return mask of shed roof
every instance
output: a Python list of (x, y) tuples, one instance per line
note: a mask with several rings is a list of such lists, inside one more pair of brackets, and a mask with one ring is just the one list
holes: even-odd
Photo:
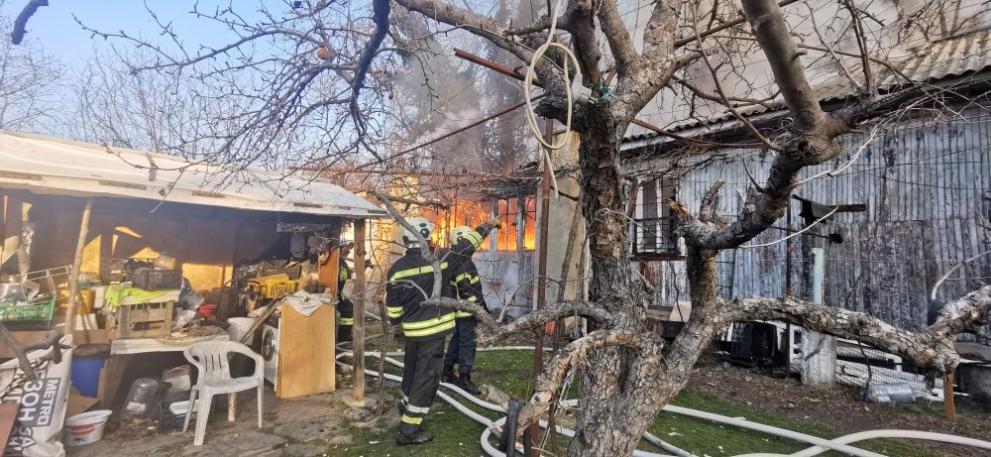
[[(991, 27), (953, 37), (938, 40), (910, 50), (907, 54), (891, 58), (884, 64), (876, 62), (872, 63), (874, 86), (878, 91), (889, 91), (914, 83), (932, 83), (956, 76), (962, 76), (984, 71), (991, 68)], [(738, 126), (733, 114), (728, 109), (703, 119), (693, 119), (673, 124), (667, 129), (672, 132), (686, 132), (686, 136), (702, 135)], [(850, 78), (842, 74), (837, 74), (814, 85), (813, 89), (822, 103), (839, 101), (857, 95), (859, 89)], [(738, 107), (736, 112), (745, 117), (755, 117), (765, 113), (781, 111), (786, 108), (780, 97), (770, 103)], [(861, 63), (848, 63), (849, 73), (860, 80), (858, 84), (862, 84), (863, 72)], [(635, 141), (639, 143), (659, 136), (652, 132), (627, 136), (626, 142)]]
[(195, 162), (169, 155), (65, 140), (34, 134), (0, 131), (0, 188), (29, 190), (37, 193), (80, 196), (99, 196), (135, 198), (257, 211), (269, 211), (343, 217), (355, 219), (381, 217), (387, 214), (383, 209), (335, 184), (251, 169), (241, 169), (213, 163)]

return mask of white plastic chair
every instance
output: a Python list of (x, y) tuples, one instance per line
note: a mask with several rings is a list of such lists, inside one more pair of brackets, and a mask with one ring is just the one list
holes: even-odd
[[(235, 418), (236, 393), (256, 388), (258, 405), (258, 427), (262, 428), (264, 379), (263, 368), (263, 358), (245, 345), (231, 341), (206, 341), (193, 344), (184, 350), (184, 356), (198, 371), (197, 383), (191, 390), (188, 410), (184, 421), (183, 432), (187, 431), (194, 406), (197, 416), (194, 445), (203, 445), (211, 405), (212, 397), (218, 394), (230, 394), (228, 421), (233, 422)], [(245, 377), (231, 378), (228, 356), (233, 353), (242, 354), (254, 360), (255, 366), (253, 374)], [(201, 400), (196, 403), (197, 395)]]

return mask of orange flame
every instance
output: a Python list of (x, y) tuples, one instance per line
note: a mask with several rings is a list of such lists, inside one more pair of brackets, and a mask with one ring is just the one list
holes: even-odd
[[(491, 205), (487, 203), (459, 200), (446, 210), (424, 210), (423, 216), (435, 223), (434, 242), (441, 246), (449, 245), (448, 237), (451, 230), (459, 226), (476, 227), (492, 217)], [(518, 220), (518, 210), (520, 206), (517, 199), (499, 200), (498, 215), (502, 227), (492, 235), (496, 240), (497, 250), (504, 251), (516, 251), (519, 227)], [(525, 227), (523, 235), (523, 249), (532, 251), (535, 247), (535, 201), (530, 197), (526, 202), (526, 210)], [(488, 241), (480, 248), (487, 251), (491, 245)]]
[(441, 246), (449, 246), (449, 234), (455, 228), (461, 226), (476, 227), (491, 218), (491, 213), (484, 203), (461, 200), (457, 200), (447, 210), (440, 210), (424, 209), (423, 217), (434, 222), (436, 227), (434, 233), (434, 242)]

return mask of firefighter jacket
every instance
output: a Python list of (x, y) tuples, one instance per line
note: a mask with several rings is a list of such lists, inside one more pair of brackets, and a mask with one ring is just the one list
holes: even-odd
[(338, 300), (343, 300), (343, 292), (346, 284), (348, 280), (350, 280), (353, 275), (353, 272), (351, 268), (348, 264), (346, 260), (342, 257), (339, 262), (339, 268), (338, 287), (337, 294)]
[[(455, 312), (447, 308), (422, 304), (427, 298), (423, 295), (432, 293), (434, 278), (434, 267), (431, 262), (422, 256), (420, 248), (412, 248), (407, 250), (405, 255), (395, 262), (389, 270), (386, 292), (386, 308), (389, 319), (394, 324), (401, 324), (404, 336), (409, 340), (428, 340), (445, 337), (452, 332), (455, 326)], [(441, 295), (445, 297), (453, 297), (450, 262), (442, 260), (440, 264), (442, 279)]]
[[(471, 233), (460, 239), (458, 244), (452, 247), (447, 257), (451, 266), (452, 285), (456, 298), (475, 303), (490, 311), (484, 299), (480, 276), (476, 265), (471, 258), (493, 227), (487, 224), (483, 224), (475, 229), (475, 233)], [(472, 314), (458, 310), (455, 317), (471, 317)]]

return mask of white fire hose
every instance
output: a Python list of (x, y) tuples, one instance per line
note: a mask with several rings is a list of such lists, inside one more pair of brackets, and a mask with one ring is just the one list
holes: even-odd
[[(974, 447), (991, 450), (991, 442), (948, 434), (909, 430), (876, 430), (853, 433), (830, 440), (786, 429), (753, 422), (741, 417), (731, 417), (673, 405), (667, 405), (662, 409), (667, 412), (756, 431), (814, 445), (808, 448), (790, 455), (790, 457), (813, 457), (831, 450), (859, 457), (883, 457), (887, 456), (848, 445), (852, 443), (871, 439), (886, 438), (919, 439)], [(493, 428), (500, 428), (505, 424), (506, 416), (493, 421), (462, 404), (444, 392), (438, 391), (439, 397), (463, 414), (485, 426), (480, 442), (483, 449), (489, 457), (505, 457), (505, 453), (497, 449), (489, 443)], [(441, 383), (442, 387), (449, 389), (480, 407), (497, 413), (506, 414), (505, 409), (500, 406), (480, 399), (449, 383)], [(695, 455), (664, 441), (649, 433), (645, 433), (644, 440), (678, 456), (687, 457)], [(403, 351), (382, 353), (372, 351), (364, 355), (383, 358), (388, 364), (401, 368), (405, 365), (389, 356), (403, 356)], [(501, 348), (480, 348), (479, 351), (510, 350), (533, 350), (532, 347), (517, 346)], [(635, 450), (634, 457), (661, 457), (665, 455)], [(574, 431), (561, 426), (556, 426), (558, 433), (568, 437), (574, 437)], [(782, 456), (786, 454), (758, 453), (742, 455), (736, 457)], [(562, 400), (561, 404), (566, 407), (577, 407), (578, 400)], [(401, 376), (385, 373), (385, 379), (401, 383)], [(353, 356), (352, 352), (344, 352), (337, 355), (337, 359)], [(377, 371), (366, 369), (365, 374), (377, 377)], [(539, 426), (546, 428), (548, 424), (542, 419)], [(345, 367), (350, 365), (338, 362)]]

